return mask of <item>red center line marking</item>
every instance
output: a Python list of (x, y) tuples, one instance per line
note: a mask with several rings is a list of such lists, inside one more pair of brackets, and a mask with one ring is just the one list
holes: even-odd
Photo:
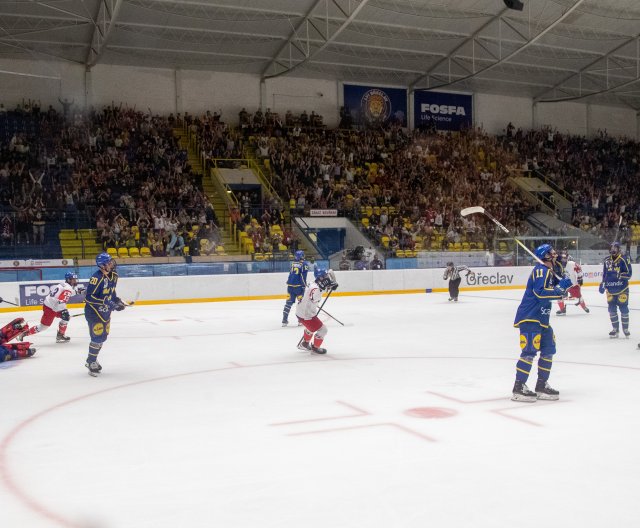
[(437, 442), (434, 438), (428, 436), (406, 427), (396, 423), (389, 422), (385, 423), (380, 423), (363, 425), (359, 425), (342, 427), (325, 429), (314, 431), (309, 431), (293, 433), (288, 433), (287, 436), (297, 436), (317, 434), (337, 432), (359, 429), (379, 427), (389, 427), (397, 429), (429, 442)]
[(336, 401), (337, 404), (341, 405), (350, 409), (356, 411), (356, 413), (343, 415), (324, 417), (308, 419), (274, 423), (268, 424), (271, 426), (279, 426), (297, 424), (315, 422), (339, 419), (353, 418), (357, 417), (368, 416), (372, 415), (369, 412), (359, 408), (351, 404), (341, 401)]

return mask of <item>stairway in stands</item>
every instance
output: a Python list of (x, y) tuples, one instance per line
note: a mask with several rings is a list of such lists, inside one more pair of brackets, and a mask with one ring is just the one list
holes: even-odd
[(62, 257), (66, 259), (84, 259), (82, 258), (91, 259), (103, 251), (101, 245), (97, 240), (97, 233), (96, 229), (85, 228), (83, 229), (61, 229), (58, 235), (60, 244), (62, 251)]
[(241, 254), (240, 248), (234, 240), (228, 228), (222, 227), (229, 216), (228, 208), (224, 199), (215, 189), (210, 173), (205, 173), (204, 168), (196, 150), (190, 145), (186, 131), (181, 128), (174, 128), (173, 133), (179, 140), (181, 147), (187, 150), (188, 154), (188, 161), (191, 166), (193, 171), (203, 175), (202, 179), (203, 191), (213, 205), (215, 213), (220, 223), (220, 229), (226, 254), (231, 255), (237, 255)]

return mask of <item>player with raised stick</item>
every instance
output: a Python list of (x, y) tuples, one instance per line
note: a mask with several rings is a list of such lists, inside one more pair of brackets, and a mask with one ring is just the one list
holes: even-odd
[(90, 278), (86, 296), (85, 315), (89, 328), (90, 338), (89, 351), (85, 366), (89, 371), (90, 375), (96, 377), (101, 372), (102, 368), (98, 361), (98, 355), (109, 334), (111, 312), (124, 310), (126, 305), (116, 294), (116, 288), (118, 277), (116, 271), (116, 261), (107, 253), (101, 253), (95, 258), (98, 269)]
[(628, 257), (621, 254), (621, 247), (619, 242), (613, 242), (610, 247), (610, 255), (605, 258), (603, 268), (603, 278), (598, 290), (602, 294), (606, 292), (607, 296), (608, 310), (610, 319), (613, 329), (609, 334), (610, 338), (619, 338), (620, 321), (618, 318), (618, 309), (619, 309), (623, 332), (626, 338), (630, 337), (629, 326), (629, 280), (632, 274), (632, 266)]
[(572, 280), (572, 286), (567, 289), (565, 297), (557, 302), (559, 309), (556, 313), (557, 315), (562, 316), (566, 315), (566, 305), (568, 300), (577, 300), (576, 306), (580, 306), (588, 314), (589, 310), (581, 294), (581, 287), (583, 284), (583, 274), (581, 266), (564, 250), (561, 254), (560, 261), (564, 269), (564, 274)]
[(30, 327), (19, 335), (17, 339), (21, 341), (28, 335), (33, 335), (49, 328), (57, 317), (60, 319), (56, 339), (56, 343), (65, 343), (70, 341), (69, 337), (65, 335), (71, 317), (67, 308), (67, 303), (72, 296), (77, 295), (81, 295), (85, 289), (84, 285), (78, 283), (78, 274), (68, 271), (65, 275), (65, 281), (52, 287), (49, 294), (45, 298), (43, 304), (43, 312), (40, 323), (38, 325)]
[[(571, 284), (571, 279), (567, 277), (556, 279), (560, 266), (556, 267), (557, 253), (550, 244), (543, 244), (534, 250), (537, 263), (528, 279), (525, 292), (516, 314), (513, 326), (520, 330), (520, 342), (521, 354), (516, 366), (516, 378), (513, 389), (512, 401), (532, 402), (537, 399), (554, 400), (559, 399), (559, 392), (548, 385), (553, 357), (556, 352), (555, 335), (549, 323), (552, 301), (561, 299)], [(526, 384), (535, 358), (539, 352), (537, 379), (535, 392), (529, 390)]]
[(324, 304), (320, 305), (322, 298), (322, 292), (327, 291), (331, 294), (338, 286), (333, 270), (327, 270), (323, 268), (316, 268), (314, 271), (315, 280), (306, 287), (302, 298), (296, 307), (296, 315), (304, 327), (304, 334), (298, 345), (301, 350), (307, 350), (317, 354), (326, 354), (326, 349), (321, 347), (328, 330), (318, 316)]

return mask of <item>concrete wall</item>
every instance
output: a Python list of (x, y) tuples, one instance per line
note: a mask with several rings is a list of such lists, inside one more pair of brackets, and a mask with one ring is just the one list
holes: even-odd
[[(96, 65), (88, 75), (83, 65), (66, 62), (0, 59), (0, 102), (11, 108), (25, 97), (40, 100), (45, 107), (50, 104), (59, 109), (58, 97), (67, 98), (82, 106), (86, 104), (98, 106), (122, 102), (137, 108), (163, 114), (179, 112), (201, 113), (206, 110), (222, 111), (223, 118), (235, 125), (239, 110), (243, 107), (252, 112), (261, 107), (284, 113), (288, 108), (295, 113), (314, 110), (324, 116), (327, 126), (336, 126), (339, 121), (339, 108), (342, 103), (342, 82), (332, 80), (280, 77), (260, 82), (260, 76), (236, 73), (135, 67), (103, 64)], [(546, 125), (558, 128), (562, 132), (591, 135), (603, 128), (611, 135), (638, 138), (638, 118), (632, 109), (592, 105), (581, 102), (539, 103), (534, 106), (532, 100), (528, 98), (476, 93), (474, 97), (475, 123), (491, 133), (501, 133), (509, 121), (524, 129)]]

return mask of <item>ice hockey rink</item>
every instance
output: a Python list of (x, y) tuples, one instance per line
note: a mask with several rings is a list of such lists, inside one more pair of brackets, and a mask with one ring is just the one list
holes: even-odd
[[(301, 328), (279, 326), (283, 301), (275, 300), (132, 307), (112, 317), (111, 334), (99, 357), (104, 369), (100, 378), (91, 378), (84, 367), (89, 335), (83, 317), (73, 318), (69, 328), (70, 344), (56, 344), (54, 329), (33, 338), (39, 352), (31, 359), (2, 364), (0, 376), (0, 526), (8, 528), (76, 527), (81, 528), (280, 528), (569, 527), (640, 527), (637, 497), (640, 486), (640, 423), (637, 417), (640, 380), (640, 286), (631, 288), (631, 339), (611, 340), (605, 299), (594, 287), (584, 288), (591, 314), (569, 304), (567, 317), (552, 316), (558, 348), (550, 383), (562, 393), (559, 402), (515, 403), (510, 398), (520, 340), (511, 323), (523, 290), (462, 292), (459, 303), (447, 302), (447, 293), (332, 297), (324, 307), (345, 326), (327, 318), (326, 357), (296, 350)], [(30, 322), (38, 319), (38, 312), (23, 313)], [(2, 314), (6, 323), (15, 314)]]

